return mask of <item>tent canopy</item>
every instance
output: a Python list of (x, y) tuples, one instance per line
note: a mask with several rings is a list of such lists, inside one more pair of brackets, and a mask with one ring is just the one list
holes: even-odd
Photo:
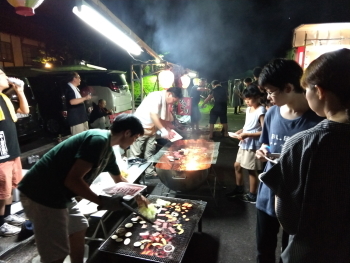
[(350, 45), (350, 23), (324, 23), (320, 24), (303, 24), (294, 29), (293, 47), (306, 46), (337, 45)]

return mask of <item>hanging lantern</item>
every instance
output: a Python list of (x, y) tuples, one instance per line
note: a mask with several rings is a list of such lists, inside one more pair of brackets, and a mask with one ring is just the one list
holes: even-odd
[(182, 87), (183, 89), (187, 89), (190, 84), (191, 79), (190, 78), (188, 75), (184, 75), (181, 77)]
[(35, 14), (34, 9), (41, 5), (44, 0), (7, 0), (9, 4), (13, 6), (15, 8), (16, 12), (18, 15), (27, 16), (32, 16)]
[(197, 85), (199, 85), (200, 79), (198, 78), (193, 78), (193, 85), (199, 86)]
[(164, 70), (159, 73), (159, 83), (160, 87), (167, 89), (171, 87), (173, 85), (174, 79), (174, 73), (169, 70)]

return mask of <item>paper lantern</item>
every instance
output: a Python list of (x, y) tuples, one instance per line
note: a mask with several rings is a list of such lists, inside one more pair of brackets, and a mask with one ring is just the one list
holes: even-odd
[(193, 85), (197, 85), (198, 87), (200, 80), (199, 78), (198, 78), (193, 78)]
[(7, 0), (9, 4), (13, 6), (15, 8), (16, 12), (18, 15), (27, 16), (32, 16), (35, 14), (34, 9), (41, 5), (44, 0)]
[(189, 76), (187, 75), (183, 75), (181, 78), (182, 84), (182, 88), (184, 89), (188, 88), (188, 87), (190, 84), (191, 80)]
[(174, 79), (174, 73), (169, 70), (164, 70), (159, 73), (159, 83), (160, 87), (167, 89), (171, 87), (173, 85)]

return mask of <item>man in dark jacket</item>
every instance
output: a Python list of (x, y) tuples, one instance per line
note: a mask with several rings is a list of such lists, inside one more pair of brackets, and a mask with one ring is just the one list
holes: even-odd
[(77, 72), (71, 72), (68, 76), (68, 85), (66, 89), (66, 94), (65, 94), (67, 102), (67, 119), (70, 126), (71, 134), (74, 135), (84, 131), (88, 130), (88, 118), (84, 102), (91, 99), (91, 95), (89, 94), (83, 98), (81, 95), (78, 86), (80, 85), (81, 79)]

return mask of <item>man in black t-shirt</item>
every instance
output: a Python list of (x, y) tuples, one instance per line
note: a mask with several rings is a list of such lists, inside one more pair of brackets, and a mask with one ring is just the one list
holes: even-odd
[(227, 89), (223, 88), (218, 80), (215, 80), (211, 82), (213, 89), (209, 95), (204, 101), (202, 105), (202, 109), (213, 97), (215, 101), (214, 106), (210, 111), (209, 128), (209, 139), (213, 139), (214, 125), (219, 117), (220, 121), (223, 126), (223, 128), (222, 132), (224, 136), (224, 137), (228, 137), (227, 113), (227, 106), (228, 94)]
[(96, 128), (105, 129), (109, 127), (110, 126), (110, 122), (108, 117), (105, 116), (110, 115), (112, 114), (112, 110), (107, 110), (106, 107), (106, 100), (102, 99), (101, 98), (98, 102), (98, 104), (97, 106), (94, 102), (93, 105), (93, 109), (90, 115), (89, 121), (91, 129), (92, 128)]
[(66, 93), (65, 95), (67, 102), (67, 119), (70, 126), (71, 134), (74, 135), (84, 131), (88, 130), (88, 117), (85, 106), (84, 101), (92, 99), (90, 94), (84, 97), (81, 96), (78, 87), (80, 85), (81, 79), (77, 72), (71, 72), (68, 76), (68, 85), (66, 89)]
[[(8, 79), (8, 78), (0, 67), (0, 175), (0, 236), (9, 236), (18, 234), (21, 229), (12, 225), (20, 225), (25, 220), (11, 214), (12, 194), (13, 187), (15, 189), (22, 178), (22, 167), (20, 157), (20, 151), (15, 124), (17, 117), (16, 113), (27, 114), (29, 113), (29, 109), (27, 101), (24, 94), (24, 82), (18, 79)], [(3, 92), (9, 88), (12, 88), (16, 93), (17, 98), (19, 102), (19, 107), (16, 111), (11, 101)]]
[(197, 133), (199, 130), (199, 122), (201, 118), (201, 114), (199, 110), (198, 105), (200, 101), (200, 96), (202, 91), (209, 90), (205, 87), (207, 86), (207, 81), (205, 78), (201, 78), (198, 87), (197, 85), (193, 86), (190, 93), (191, 101), (191, 122), (192, 132), (196, 128)]

